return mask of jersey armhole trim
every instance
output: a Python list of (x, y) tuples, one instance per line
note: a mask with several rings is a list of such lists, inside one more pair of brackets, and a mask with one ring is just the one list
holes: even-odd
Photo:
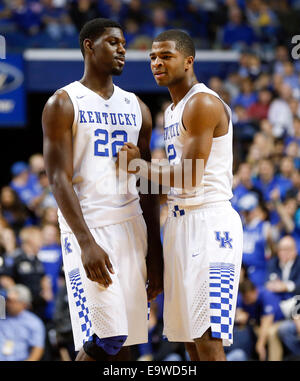
[(72, 125), (72, 136), (74, 137), (76, 135), (78, 122), (79, 111), (77, 110), (79, 109), (78, 104), (74, 96), (71, 95), (67, 90), (63, 88), (62, 90), (64, 90), (67, 94), (73, 106), (74, 116), (73, 122)]

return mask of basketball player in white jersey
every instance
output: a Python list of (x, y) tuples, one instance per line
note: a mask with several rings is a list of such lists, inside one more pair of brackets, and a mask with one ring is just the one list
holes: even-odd
[[(185, 342), (192, 360), (212, 361), (217, 360), (226, 360), (223, 345), (231, 345), (242, 254), (242, 226), (239, 216), (229, 202), (232, 196), (232, 130), (231, 111), (216, 93), (197, 81), (193, 68), (195, 53), (193, 42), (186, 33), (176, 30), (170, 30), (158, 35), (154, 40), (150, 55), (152, 72), (158, 85), (168, 87), (173, 102), (165, 111), (165, 124), (164, 135), (166, 151), (169, 161), (169, 165), (161, 166), (140, 161), (139, 168), (139, 175), (146, 178), (158, 179), (159, 184), (167, 186), (169, 180), (171, 188), (168, 197), (169, 216), (164, 229), (164, 332), (169, 341)], [(139, 149), (128, 142), (121, 150), (127, 153), (127, 164), (139, 157)], [(179, 174), (184, 178), (190, 175), (192, 187), (186, 189), (184, 184), (180, 190), (176, 178)], [(190, 170), (182, 165), (185, 159), (190, 159), (192, 166)], [(196, 160), (203, 163), (202, 170), (197, 171)], [(128, 173), (136, 173), (136, 168), (129, 168)], [(163, 176), (170, 172), (169, 179)]]
[[(83, 26), (79, 37), (81, 50), (84, 57), (84, 74), (81, 80), (73, 82), (59, 90), (49, 99), (44, 109), (42, 119), (44, 138), (44, 154), (46, 169), (59, 209), (59, 219), (64, 266), (75, 347), (79, 352), (76, 360), (81, 361), (129, 359), (126, 347), (148, 341), (147, 317), (148, 313), (147, 299), (152, 300), (162, 289), (162, 252), (159, 230), (159, 205), (154, 197), (141, 196), (141, 207), (135, 185), (135, 177), (130, 175), (134, 181), (134, 190), (123, 194), (116, 183), (115, 163), (118, 150), (126, 142), (136, 143), (149, 161), (150, 157), (149, 144), (151, 133), (151, 114), (145, 104), (132, 93), (125, 91), (113, 84), (112, 75), (121, 75), (125, 60), (125, 39), (119, 23), (105, 19), (94, 19)], [(146, 222), (152, 245), (147, 248), (147, 231)]]

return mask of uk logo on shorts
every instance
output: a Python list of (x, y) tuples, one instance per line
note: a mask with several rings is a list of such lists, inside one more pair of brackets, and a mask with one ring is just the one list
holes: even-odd
[(72, 243), (68, 242), (68, 238), (65, 238), (64, 242), (64, 246), (66, 254), (72, 253), (71, 244)]
[(220, 241), (220, 248), (224, 248), (228, 247), (228, 248), (232, 249), (232, 241), (233, 239), (229, 237), (230, 232), (223, 232), (224, 236), (222, 238), (220, 231), (215, 231), (215, 238), (219, 243)]

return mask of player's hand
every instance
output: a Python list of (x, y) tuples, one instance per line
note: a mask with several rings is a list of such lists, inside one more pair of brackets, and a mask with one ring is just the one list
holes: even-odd
[[(139, 148), (132, 143), (128, 142), (126, 142), (121, 148), (119, 152), (118, 153), (116, 164), (117, 168), (120, 168), (127, 171), (129, 173), (136, 173), (138, 170), (138, 168), (133, 169), (135, 170), (130, 170), (129, 171), (128, 166), (131, 161), (135, 159), (140, 159), (141, 157)], [(126, 161), (125, 163), (121, 163), (125, 155), (123, 155), (124, 151), (126, 154)]]
[(109, 273), (114, 274), (113, 267), (106, 252), (99, 246), (94, 242), (89, 243), (89, 244), (82, 248), (82, 252), (81, 256), (83, 265), (87, 276), (91, 281), (94, 281), (102, 285), (107, 288), (112, 284), (112, 280)]

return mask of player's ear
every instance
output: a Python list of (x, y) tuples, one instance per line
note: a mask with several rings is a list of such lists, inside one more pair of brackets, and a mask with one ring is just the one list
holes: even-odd
[(90, 53), (90, 54), (92, 53), (94, 49), (93, 48), (93, 41), (89, 39), (85, 39), (83, 42), (84, 49), (86, 53)]
[(185, 58), (185, 64), (184, 66), (186, 72), (190, 67), (192, 67), (194, 62), (194, 58), (193, 56), (189, 56)]

